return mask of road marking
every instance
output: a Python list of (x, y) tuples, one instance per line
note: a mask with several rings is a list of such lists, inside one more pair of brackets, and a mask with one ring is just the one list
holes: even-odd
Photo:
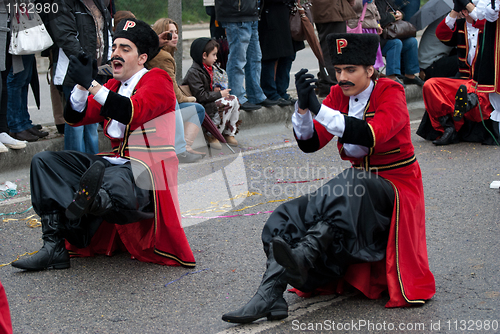
[(283, 320), (277, 321), (271, 321), (263, 320), (248, 324), (237, 325), (220, 332), (217, 334), (232, 334), (236, 333), (241, 334), (256, 334), (278, 326), (291, 326), (292, 321), (307, 314), (338, 303), (360, 293), (353, 293), (340, 296), (322, 296), (311, 298), (306, 298), (300, 302), (292, 305), (289, 309), (289, 316)]
[(3, 206), (13, 204), (24, 201), (28, 201), (28, 199), (31, 203), (31, 197), (32, 196), (28, 195), (24, 197), (10, 199), (6, 200), (0, 202), (0, 207)]

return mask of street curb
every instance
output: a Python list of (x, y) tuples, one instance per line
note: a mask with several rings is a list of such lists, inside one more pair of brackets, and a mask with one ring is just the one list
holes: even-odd
[[(9, 151), (4, 153), (0, 153), (0, 171), (4, 172), (8, 172), (29, 167), (32, 157), (37, 153), (44, 151), (59, 151), (64, 149), (64, 137), (58, 134), (54, 125), (44, 124), (44, 131), (49, 131), (49, 136), (45, 139), (41, 139), (36, 142), (28, 143), (26, 148), (18, 150), (9, 149)], [(280, 106), (264, 107), (258, 110), (249, 112), (242, 110), (240, 112), (240, 119), (242, 122), (240, 127), (242, 131), (246, 131), (258, 126), (266, 124), (286, 124), (291, 122), (291, 118), (294, 111), (294, 106), (281, 107)], [(421, 87), (414, 85), (410, 85), (405, 88), (407, 102), (422, 100), (422, 91)], [(100, 152), (110, 151), (110, 146), (108, 138), (101, 132), (99, 132), (99, 146)], [(289, 91), (292, 96), (296, 95), (295, 91)]]

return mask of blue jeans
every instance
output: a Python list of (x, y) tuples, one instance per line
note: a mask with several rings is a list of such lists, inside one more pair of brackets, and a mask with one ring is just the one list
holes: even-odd
[[(226, 29), (227, 40), (229, 45), (229, 54), (226, 69), (228, 76), (228, 83), (231, 90), (231, 94), (236, 96), (241, 104), (248, 101), (255, 104), (264, 101), (266, 98), (260, 86), (261, 66), (261, 61), (262, 55), (259, 42), (258, 29), (258, 21), (252, 21), (250, 22), (221, 22), (222, 27)], [(243, 87), (243, 81), (245, 81), (245, 87)]]
[[(388, 40), (382, 49), (382, 53), (386, 58), (386, 75), (398, 75), (405, 74), (412, 75), (420, 72), (420, 69), (418, 59), (418, 43), (415, 37), (411, 37), (402, 40), (396, 39)], [(404, 69), (404, 74), (401, 70), (401, 63), (403, 63)]]
[(205, 115), (205, 108), (199, 103), (184, 102), (179, 104), (180, 110), (182, 117), (183, 122), (190, 122), (200, 126), (203, 122)]
[[(68, 124), (65, 124), (64, 135), (64, 150), (73, 150), (78, 151), (84, 153), (95, 154), (99, 153), (98, 132), (98, 123), (86, 125), (83, 126), (73, 127)], [(63, 86), (63, 91), (65, 98), (67, 102), (65, 103), (70, 103), (69, 100), (73, 87)]]
[[(289, 86), (290, 76), (290, 72), (292, 65), (292, 63), (295, 59), (295, 53), (293, 56), (283, 57), (276, 59), (262, 61), (261, 86), (264, 93), (269, 100), (277, 100), (280, 98), (288, 99), (289, 95), (286, 93)], [(276, 73), (275, 70), (275, 64), (276, 66)]]
[(8, 94), (7, 103), (7, 118), (8, 126), (12, 133), (18, 133), (33, 127), (28, 110), (28, 90), (32, 75), (33, 62), (35, 61), (35, 55), (23, 55), (22, 58), (24, 70), (15, 74), (14, 75), (12, 66), (7, 77), (7, 90)]
[(182, 117), (179, 105), (179, 104), (176, 100), (175, 115), (175, 149), (176, 154), (180, 154), (185, 152), (186, 150), (186, 144), (184, 134), (184, 126)]

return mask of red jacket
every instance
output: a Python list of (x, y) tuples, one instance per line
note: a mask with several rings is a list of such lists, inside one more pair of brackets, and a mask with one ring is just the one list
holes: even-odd
[[(361, 168), (375, 173), (391, 182), (395, 191), (395, 202), (385, 260), (376, 262), (351, 265), (344, 279), (359, 290), (369, 298), (379, 298), (383, 291), (388, 290), (390, 299), (385, 307), (401, 307), (413, 304), (423, 304), (435, 294), (435, 281), (428, 264), (425, 230), (425, 208), (423, 188), (420, 168), (414, 154), (414, 148), (412, 144), (409, 116), (403, 87), (389, 79), (382, 78), (376, 82), (362, 121), (356, 121), (356, 129), (347, 123), (343, 138), (339, 138), (338, 147), (342, 159), (350, 161), (354, 167)], [(323, 102), (325, 106), (338, 110), (346, 116), (348, 112), (349, 97), (344, 95), (339, 86), (334, 86), (331, 92)], [(343, 150), (343, 141), (355, 144), (362, 142), (370, 149), (368, 155), (360, 159), (347, 157)], [(315, 120), (314, 125), (319, 141), (319, 149), (325, 146), (334, 136)]]
[[(112, 119), (101, 116), (101, 105), (89, 95), (84, 119), (74, 126), (89, 124), (104, 121), (104, 133), (110, 138), (113, 150), (108, 153), (99, 153), (103, 155), (129, 158), (131, 162), (139, 164), (146, 168), (152, 180), (154, 195), (155, 218), (124, 225), (102, 224), (93, 238), (90, 246), (84, 249), (79, 249), (67, 243), (67, 248), (81, 256), (92, 256), (95, 252), (110, 255), (116, 248), (122, 245), (133, 257), (141, 261), (151, 262), (165, 265), (195, 267), (195, 260), (181, 224), (179, 203), (177, 195), (177, 179), (178, 161), (174, 149), (175, 126), (175, 97), (172, 80), (165, 71), (155, 68), (144, 74), (137, 84), (132, 95), (129, 99), (132, 109), (130, 120), (125, 129), (124, 138), (120, 139), (112, 138), (107, 135), (107, 128)], [(121, 85), (119, 81), (111, 79), (104, 86), (116, 93)], [(108, 105), (109, 97), (104, 107), (113, 109), (114, 105)]]
[(4, 289), (0, 281), (0, 333), (5, 334), (12, 334), (13, 332), (10, 314), (9, 307), (7, 299)]
[(436, 29), (436, 37), (446, 45), (450, 46), (457, 47), (457, 54), (459, 62), (459, 71), (462, 79), (472, 79), (474, 71), (474, 65), (480, 50), (479, 46), (483, 35), (484, 25), (486, 20), (479, 20), (474, 22), (473, 26), (479, 29), (477, 47), (475, 56), (471, 65), (469, 65), (467, 61), (469, 50), (468, 34), (466, 20), (464, 19), (457, 19), (453, 30), (448, 27), (445, 22), (446, 18), (444, 18), (439, 24)]

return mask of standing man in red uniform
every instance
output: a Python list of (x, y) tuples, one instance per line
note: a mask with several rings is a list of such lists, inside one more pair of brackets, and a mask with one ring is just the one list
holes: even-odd
[(324, 147), (337, 135), (340, 158), (352, 162), (352, 167), (343, 171), (315, 192), (283, 204), (274, 211), (264, 226), (262, 239), (268, 259), (266, 272), (256, 294), (246, 305), (237, 310), (223, 315), (222, 319), (229, 322), (246, 323), (265, 317), (271, 320), (285, 318), (288, 314), (288, 306), (282, 295), (289, 283), (302, 292), (311, 292), (343, 279), (370, 298), (379, 298), (383, 291), (388, 291), (390, 298), (385, 307), (401, 307), (423, 304), (435, 294), (435, 281), (428, 264), (425, 231), (425, 205), (420, 167), (415, 157), (411, 137), (409, 116), (403, 87), (388, 78), (376, 79), (374, 67), (379, 40), (376, 34), (332, 34), (327, 37), (331, 59), (338, 83), (320, 105), (314, 93), (313, 76), (303, 69), (296, 74), (298, 100), (292, 120), (298, 145), (305, 152), (314, 152)]
[(111, 255), (114, 250), (121, 246), (137, 260), (165, 265), (194, 267), (195, 261), (180, 222), (180, 213), (177, 195), (177, 176), (178, 162), (174, 148), (175, 122), (175, 98), (172, 81), (165, 71), (158, 69), (147, 70), (143, 65), (157, 54), (159, 47), (159, 38), (146, 22), (128, 18), (118, 24), (113, 41), (112, 65), (114, 78), (102, 86), (92, 79), (97, 70), (90, 57), (84, 54), (70, 57), (69, 74), (76, 83), (65, 111), (66, 122), (76, 126), (104, 121), (104, 133), (111, 140), (112, 152), (95, 155), (73, 151), (43, 152), (34, 156), (31, 166), (31, 193), (34, 210), (41, 218), (44, 245), (37, 254), (13, 263), (14, 267), (27, 270), (62, 269), (70, 267), (69, 250), (75, 255), (90, 256), (96, 253)]

